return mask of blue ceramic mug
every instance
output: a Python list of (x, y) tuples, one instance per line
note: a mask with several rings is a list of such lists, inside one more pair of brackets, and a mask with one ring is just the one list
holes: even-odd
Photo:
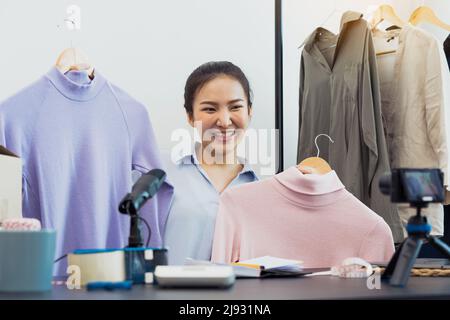
[(0, 291), (16, 292), (27, 291), (46, 291), (51, 289), (52, 274), (55, 251), (56, 234), (55, 230), (25, 231), (0, 230)]

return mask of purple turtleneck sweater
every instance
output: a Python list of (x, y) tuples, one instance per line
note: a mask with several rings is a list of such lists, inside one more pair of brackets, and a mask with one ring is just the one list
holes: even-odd
[[(23, 216), (39, 219), (44, 228), (57, 230), (56, 258), (77, 249), (122, 247), (126, 245), (129, 231), (129, 217), (118, 212), (118, 205), (123, 196), (132, 189), (132, 169), (144, 173), (154, 168), (162, 168), (152, 128), (146, 108), (122, 90), (110, 83), (97, 71), (92, 81), (84, 71), (73, 71), (63, 74), (53, 67), (46, 75), (0, 104), (0, 143), (23, 159)], [(156, 197), (150, 200), (142, 210), (141, 215), (149, 222), (152, 231), (150, 245), (156, 247), (162, 245), (162, 235), (174, 189), (166, 182)], [(55, 275), (61, 276), (66, 275), (66, 263), (64, 259), (55, 266)], [(148, 232), (143, 228), (145, 241)]]

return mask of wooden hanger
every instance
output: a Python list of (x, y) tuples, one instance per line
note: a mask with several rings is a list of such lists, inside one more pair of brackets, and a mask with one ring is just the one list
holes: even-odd
[(370, 23), (372, 29), (375, 29), (380, 23), (384, 21), (388, 21), (394, 25), (399, 26), (397, 27), (402, 27), (406, 24), (405, 23), (396, 13), (394, 9), (391, 5), (385, 4), (379, 6), (377, 10), (373, 13), (373, 16)]
[[(372, 30), (376, 28), (380, 23), (384, 21), (388, 21), (394, 25), (385, 30), (401, 29), (405, 24), (405, 23), (396, 13), (394, 8), (390, 5), (385, 4), (378, 7), (378, 8), (374, 13), (370, 23)], [(380, 56), (388, 54), (396, 53), (398, 50), (388, 50), (386, 51), (377, 52), (375, 56)]]
[(319, 134), (315, 139), (315, 143), (317, 150), (317, 156), (315, 157), (310, 157), (305, 159), (298, 164), (297, 169), (301, 166), (305, 167), (309, 167), (313, 169), (315, 174), (316, 173), (321, 174), (325, 174), (331, 171), (332, 171), (332, 169), (328, 162), (322, 158), (319, 157), (320, 153), (320, 150), (318, 146), (317, 141), (318, 137), (322, 136), (323, 135), (329, 138), (329, 139), (333, 144), (334, 142), (331, 138), (331, 137), (326, 134)]
[(426, 22), (437, 26), (445, 30), (450, 31), (450, 26), (439, 19), (431, 8), (426, 6), (419, 6), (411, 15), (409, 21), (411, 24), (416, 26), (421, 23)]
[(94, 68), (89, 61), (85, 55), (77, 48), (72, 47), (66, 49), (59, 55), (55, 64), (56, 68), (62, 73), (64, 74), (71, 70), (75, 70), (79, 71), (83, 70), (87, 70), (90, 78), (93, 79), (94, 75)]
[[(65, 49), (58, 57), (56, 61), (55, 66), (60, 72), (64, 74), (72, 70), (76, 70), (79, 71), (83, 70), (87, 70), (89, 76), (92, 80), (94, 77), (94, 68), (89, 61), (86, 55), (77, 48), (73, 46), (72, 40), (69, 42), (71, 43), (70, 48)], [(80, 28), (79, 23), (80, 15), (79, 8), (76, 6), (69, 7), (67, 12), (71, 14), (71, 16), (63, 20), (70, 24), (74, 27), (69, 30), (75, 30)], [(77, 13), (78, 15), (72, 16)]]

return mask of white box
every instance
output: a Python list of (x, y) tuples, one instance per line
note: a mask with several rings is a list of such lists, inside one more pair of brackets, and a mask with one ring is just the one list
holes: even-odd
[(232, 266), (209, 266), (203, 265), (199, 266), (195, 265), (184, 266), (157, 266), (154, 273), (154, 276), (159, 286), (164, 287), (218, 287), (227, 288), (234, 284), (235, 280), (235, 275)]
[(0, 145), (0, 222), (8, 218), (22, 218), (22, 160), (12, 152)]

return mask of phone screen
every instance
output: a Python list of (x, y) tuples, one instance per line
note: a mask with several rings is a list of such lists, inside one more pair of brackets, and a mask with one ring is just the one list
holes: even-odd
[(442, 182), (439, 175), (439, 170), (428, 170), (407, 170), (402, 172), (402, 176), (404, 189), (409, 202), (419, 202), (423, 201), (430, 202), (443, 202), (443, 187)]

